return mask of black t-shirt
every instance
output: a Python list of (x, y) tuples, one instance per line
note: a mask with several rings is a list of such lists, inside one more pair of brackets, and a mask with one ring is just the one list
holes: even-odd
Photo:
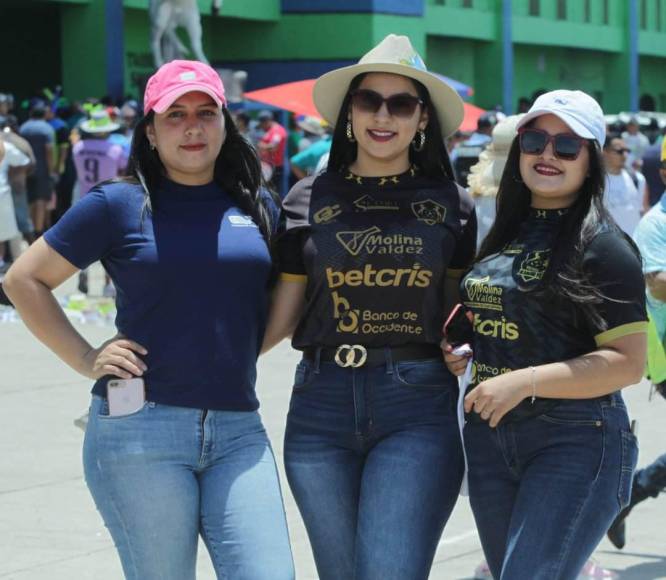
[(302, 180), (292, 189), (283, 202), (284, 230), (278, 242), (279, 266), (284, 278), (307, 282), (305, 310), (293, 338), (293, 348), (302, 349), (311, 346), (334, 346), (351, 343), (374, 347), (410, 344), (437, 344), (441, 339), (441, 328), (444, 316), (444, 281), (447, 274), (459, 277), (472, 261), (475, 252), (476, 222), (471, 197), (451, 181), (426, 178), (413, 168), (398, 176), (375, 178), (360, 177), (350, 173), (329, 172)]
[[(477, 263), (461, 282), (461, 295), (464, 303), (474, 316), (474, 362), (471, 388), (483, 381), (513, 370), (570, 359), (590, 352), (614, 339), (646, 329), (645, 289), (640, 260), (619, 231), (609, 229), (596, 236), (585, 250), (583, 257), (583, 271), (588, 281), (600, 290), (605, 299), (596, 307), (605, 324), (603, 328), (595, 327), (577, 305), (547, 289), (538, 288), (549, 262), (552, 246), (567, 210), (533, 210), (522, 225), (515, 240), (507, 245), (501, 253), (492, 255)], [(537, 399), (533, 405), (527, 399), (506, 415), (503, 422), (539, 415), (558, 404), (558, 399)]]

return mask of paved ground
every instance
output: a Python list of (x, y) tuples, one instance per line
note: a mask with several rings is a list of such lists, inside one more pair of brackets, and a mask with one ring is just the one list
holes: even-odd
[[(71, 423), (88, 405), (89, 381), (75, 374), (32, 338), (21, 323), (0, 323), (0, 427), (0, 579), (25, 580), (119, 580), (122, 575), (112, 543), (94, 507), (82, 477), (80, 455), (83, 433)], [(618, 552), (605, 539), (593, 557), (601, 564), (617, 572), (622, 580), (666, 579), (666, 497), (642, 503), (630, 517), (628, 547)], [(461, 498), (441, 540), (430, 580), (470, 580), (482, 554), (467, 499)], [(263, 416), (281, 464), (282, 437), (291, 381), (298, 355), (284, 343), (260, 361), (259, 389)], [(664, 451), (666, 400), (647, 401), (648, 385), (644, 383), (625, 392), (633, 418), (638, 419), (641, 448), (640, 465), (646, 464)], [(315, 580), (316, 575), (306, 536), (293, 500), (285, 483), (285, 499), (299, 580)], [(94, 344), (111, 336), (112, 328), (80, 324), (79, 329)], [(198, 578), (212, 580), (214, 576), (205, 549), (201, 545)]]

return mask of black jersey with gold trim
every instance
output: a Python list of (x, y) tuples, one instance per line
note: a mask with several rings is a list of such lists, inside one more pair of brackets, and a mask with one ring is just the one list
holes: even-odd
[[(540, 286), (549, 263), (553, 244), (566, 214), (565, 210), (531, 210), (516, 238), (499, 253), (477, 262), (461, 282), (461, 294), (464, 304), (472, 312), (475, 335), (473, 377), (471, 388), (483, 381), (513, 370), (574, 358), (592, 351), (612, 339), (646, 329), (645, 290), (640, 261), (621, 232), (609, 229), (596, 236), (584, 252), (583, 269), (590, 282), (600, 289), (606, 298), (597, 306), (606, 326), (595, 329), (575, 304)], [(540, 414), (558, 404), (556, 399), (537, 399), (533, 406), (528, 399), (506, 415), (504, 422)]]
[(283, 203), (284, 227), (278, 242), (279, 269), (288, 280), (301, 277), (306, 284), (306, 308), (293, 338), (293, 347), (301, 349), (310, 346), (335, 346), (346, 342), (375, 347), (420, 343), (437, 344), (441, 339), (441, 328), (444, 317), (444, 280), (448, 272), (458, 276), (471, 262), (475, 252), (476, 224), (472, 200), (465, 191), (449, 181), (428, 179), (412, 168), (404, 174), (390, 177), (368, 178), (346, 173), (329, 172), (302, 180), (290, 191)]

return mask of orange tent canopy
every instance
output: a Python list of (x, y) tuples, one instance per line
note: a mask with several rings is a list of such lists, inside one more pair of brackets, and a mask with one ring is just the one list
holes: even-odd
[[(263, 103), (292, 112), (298, 115), (307, 115), (319, 118), (321, 117), (314, 105), (312, 97), (312, 92), (315, 81), (314, 79), (307, 79), (278, 85), (245, 93), (246, 99)], [(480, 108), (464, 102), (465, 113), (463, 121), (460, 127), (460, 131), (475, 131), (477, 124), (477, 119), (486, 111)]]

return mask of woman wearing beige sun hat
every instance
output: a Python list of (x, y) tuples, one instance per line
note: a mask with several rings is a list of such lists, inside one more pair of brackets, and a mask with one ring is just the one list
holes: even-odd
[(295, 376), (285, 439), (286, 474), (309, 534), (320, 580), (356, 579), (426, 580), (444, 526), (456, 501), (462, 477), (463, 459), (454, 409), (457, 382), (444, 365), (439, 347), (442, 324), (452, 305), (458, 301), (457, 281), (475, 253), (476, 225), (471, 197), (455, 184), (443, 137), (455, 131), (463, 117), (463, 103), (455, 91), (428, 70), (406, 36), (389, 35), (355, 65), (328, 72), (317, 81), (314, 90), (315, 105), (334, 129), (328, 171), (299, 181), (284, 200), (285, 228), (277, 242), (280, 274), (264, 344), (264, 351), (291, 334), (293, 347), (304, 352)]

